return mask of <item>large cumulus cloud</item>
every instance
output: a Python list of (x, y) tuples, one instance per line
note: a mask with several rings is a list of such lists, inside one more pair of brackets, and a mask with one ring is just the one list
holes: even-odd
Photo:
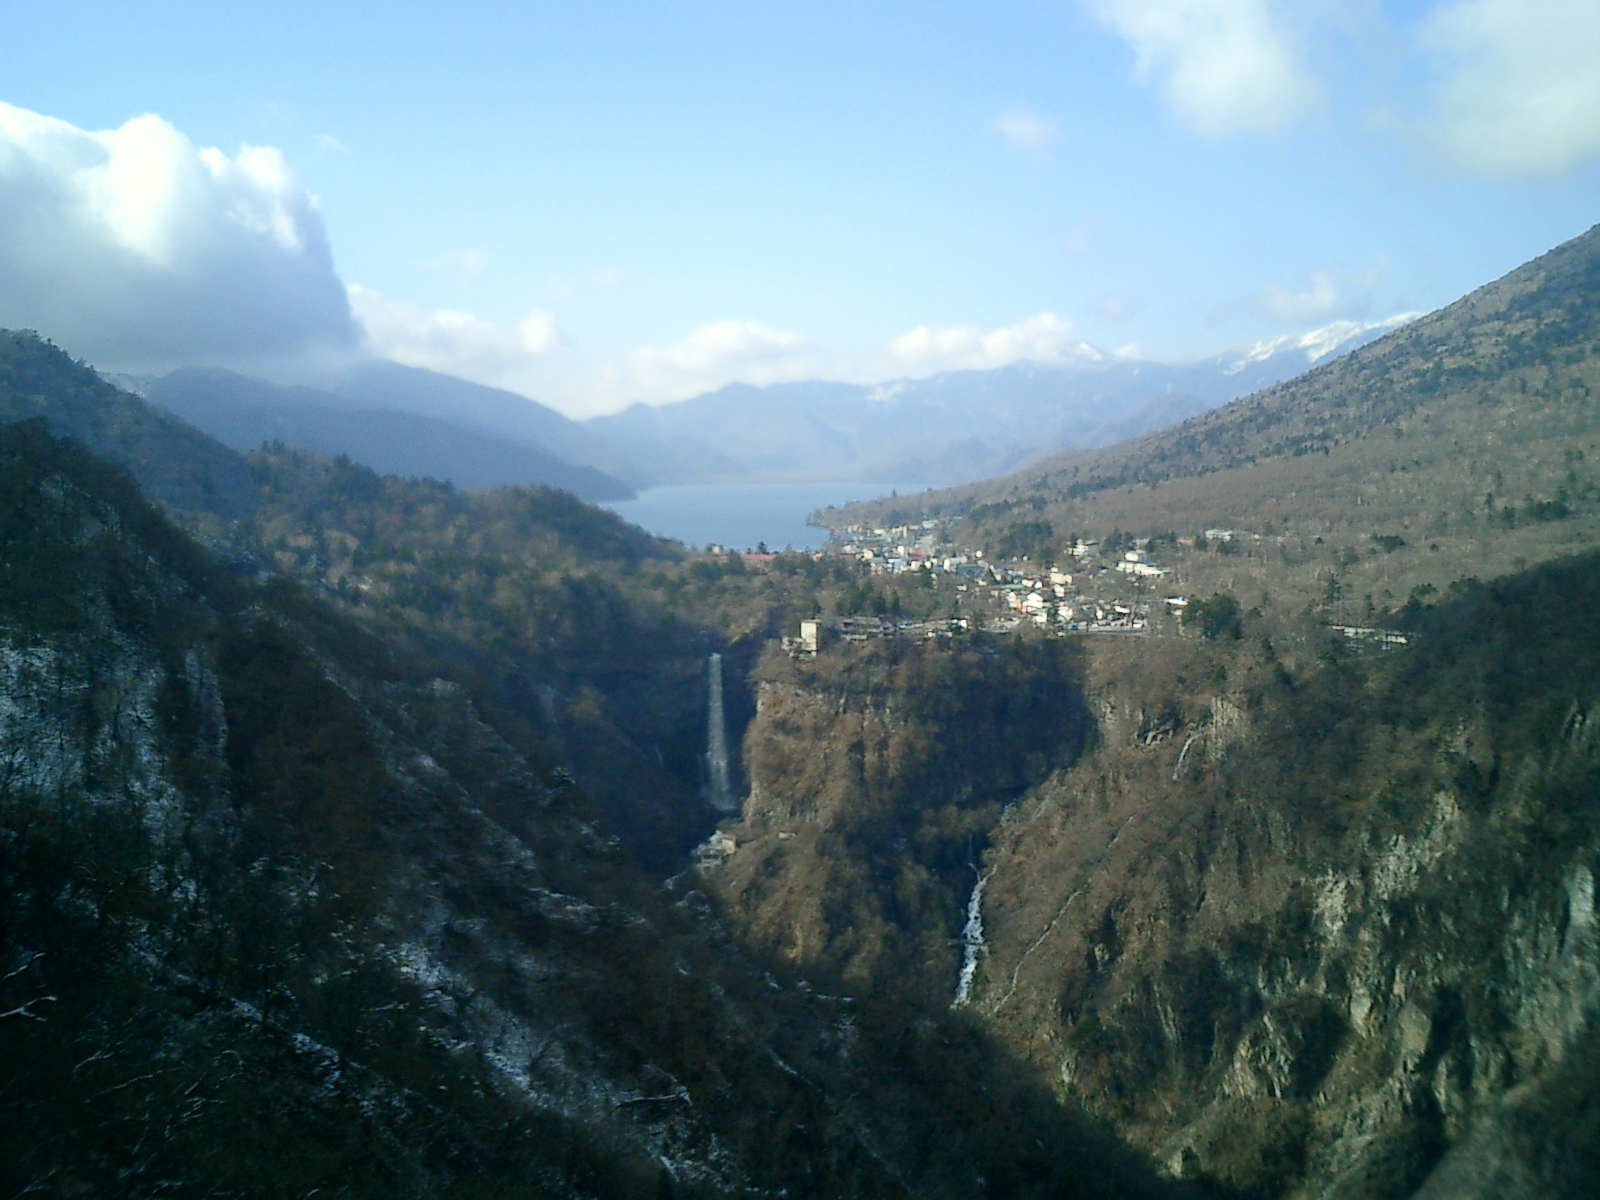
[(1157, 80), (1168, 104), (1183, 120), (1207, 136), (1276, 129), (1295, 123), (1321, 105), (1321, 87), (1306, 66), (1273, 0), (1084, 0), (1089, 11), (1128, 41), (1137, 54), (1139, 75)]
[(355, 344), (357, 336), (344, 286), (335, 274), (317, 201), (294, 179), (278, 150), (245, 146), (235, 155), (198, 147), (157, 115), (138, 116), (114, 130), (96, 132), (0, 103), (0, 326), (33, 328), (95, 363), (132, 369), (186, 362), (262, 359)]
[(1561, 175), (1600, 158), (1600, 5), (1593, 0), (1452, 0), (1435, 9), (1423, 27), (1424, 42), (1447, 66), (1438, 88), (1435, 115), (1415, 132), (1432, 153), (1470, 171), (1495, 177)]

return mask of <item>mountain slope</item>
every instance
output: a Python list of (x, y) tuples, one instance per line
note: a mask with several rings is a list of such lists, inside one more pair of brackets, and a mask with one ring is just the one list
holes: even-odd
[[(1600, 227), (1595, 228), (1456, 302), (1302, 376), (1119, 446), (1045, 459), (1020, 475), (936, 494), (928, 499), (930, 511), (956, 513), (1020, 493), (1054, 504), (1132, 488), (1160, 488), (1202, 478), (1213, 509), (1249, 491), (1242, 472), (1284, 463), (1308, 478), (1382, 469), (1398, 459), (1422, 470), (1442, 499), (1460, 504), (1488, 489), (1518, 500), (1524, 479), (1547, 488), (1560, 479), (1518, 473), (1518, 488), (1478, 486), (1507, 465), (1491, 460), (1576, 435), (1591, 425), (1600, 333)], [(1166, 505), (1171, 510), (1196, 494), (1191, 486)], [(1256, 497), (1265, 516), (1270, 487)]]
[(1293, 671), (1254, 649), (1119, 650), (1097, 656), (1088, 698), (1104, 715), (1097, 751), (1020, 802), (986, 859), (985, 929), (990, 943), (972, 992), (986, 1023), (1104, 1113), (1179, 1175), (1204, 1174), (1258, 1194), (1370, 1198), (1428, 1195), (1523, 1197), (1587, 1195), (1600, 1147), (1600, 1078), (1589, 1050), (1600, 1015), (1600, 944), (1591, 910), (1600, 834), (1591, 797), (1600, 777), (1593, 713), (1600, 643), (1569, 615), (1600, 600), (1600, 557), (1592, 555), (1470, 590), (1426, 614), (1415, 647), (1381, 661), (1352, 655)]
[(528, 730), (434, 673), (435, 661), (392, 651), (292, 584), (229, 574), (137, 494), (127, 477), (34, 424), (0, 427), (0, 538), (9, 548), (0, 585), (0, 878), (8, 902), (0, 933), (1, 1178), (11, 1194), (346, 1196), (970, 1195), (975, 1187), (1013, 1196), (1167, 1195), (957, 1020), (830, 994), (767, 973), (729, 946), (695, 892), (664, 897), (639, 882), (585, 816), (583, 799)]
[(386, 408), (355, 407), (351, 398), (308, 388), (278, 386), (220, 370), (183, 369), (146, 383), (143, 396), (238, 450), (251, 450), (265, 442), (280, 441), (330, 455), (344, 454), (382, 473), (440, 478), (464, 488), (479, 489), (518, 484), (560, 487), (591, 502), (632, 496), (629, 486), (593, 468), (564, 461), (522, 441), (483, 433), (437, 417)]
[(182, 421), (109, 384), (57, 348), (29, 332), (0, 330), (0, 420), (17, 421), (45, 417), (58, 435), (71, 437), (132, 471), (147, 495), (177, 509), (212, 511), (231, 519), (247, 514), (254, 506), (254, 485), (244, 458)]
[(392, 362), (369, 362), (348, 371), (330, 381), (326, 388), (364, 407), (411, 413), (442, 420), (489, 436), (532, 447), (565, 462), (591, 467), (633, 486), (643, 481), (628, 476), (628, 465), (609, 445), (582, 424), (568, 419), (550, 408), (515, 393)]
[[(1319, 619), (1374, 624), (1416, 592), (1438, 593), (1465, 576), (1491, 577), (1594, 547), (1600, 536), (1600, 234), (1597, 227), (1455, 303), (1324, 367), (1173, 427), (1117, 446), (1049, 459), (1018, 475), (895, 501), (853, 506), (825, 516), (830, 525), (945, 517), (956, 540), (998, 552), (1024, 529), (1035, 556), (1062, 559), (1073, 537), (1160, 536), (1169, 547), (1161, 561), (1176, 572), (1161, 585), (1172, 594), (1230, 591), (1282, 621), (1316, 609)], [(1189, 548), (1205, 530), (1244, 530), (1248, 535), (1197, 553)]]

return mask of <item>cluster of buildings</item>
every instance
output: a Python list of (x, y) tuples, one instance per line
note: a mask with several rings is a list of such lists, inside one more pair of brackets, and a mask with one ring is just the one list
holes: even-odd
[[(953, 575), (967, 618), (936, 621), (899, 621), (886, 616), (804, 621), (799, 637), (784, 640), (794, 654), (812, 654), (829, 638), (854, 641), (883, 637), (937, 637), (955, 634), (975, 625), (993, 633), (1032, 627), (1052, 633), (1143, 633), (1150, 629), (1153, 609), (1178, 619), (1189, 603), (1183, 596), (1156, 597), (1141, 586), (1173, 580), (1174, 570), (1154, 560), (1150, 538), (1119, 539), (1108, 556), (1093, 539), (1076, 539), (1065, 565), (1046, 567), (1024, 559), (1005, 562), (988, 559), (983, 550), (961, 546), (940, 535), (943, 520), (932, 518), (893, 527), (848, 526), (835, 531), (830, 546), (816, 557), (842, 557), (866, 566), (873, 575), (923, 571)], [(1408, 644), (1409, 636), (1398, 630), (1337, 625), (1332, 630), (1353, 642), (1388, 651)], [(1196, 547), (1234, 551), (1242, 544), (1262, 540), (1262, 535), (1215, 527), (1194, 540)]]
[(783, 637), (783, 648), (794, 656), (815, 656), (821, 647), (831, 641), (860, 642), (882, 638), (900, 637), (913, 638), (941, 638), (968, 631), (971, 623), (965, 618), (899, 621), (886, 617), (846, 617), (830, 620), (819, 618), (800, 621), (798, 637)]
[[(1109, 598), (1083, 593), (1111, 569), (1101, 561), (1101, 546), (1092, 540), (1080, 539), (1072, 546), (1070, 567), (1043, 567), (1024, 560), (1007, 563), (989, 560), (983, 550), (957, 545), (940, 536), (940, 520), (927, 518), (919, 523), (883, 528), (851, 526), (836, 532), (826, 554), (842, 556), (866, 566), (873, 574), (897, 574), (922, 570), (955, 576), (957, 592), (966, 593), (974, 604), (963, 603), (972, 617), (938, 621), (896, 621), (886, 617), (858, 617), (802, 622), (800, 637), (785, 639), (792, 653), (813, 655), (820, 644), (833, 636), (849, 642), (887, 636), (940, 637), (963, 631), (973, 622), (994, 633), (1030, 626), (1054, 633), (1141, 633), (1149, 629), (1150, 606), (1137, 595)], [(1148, 558), (1148, 541), (1138, 538), (1114, 565), (1115, 572), (1139, 581), (1161, 579), (1172, 572)]]
[(917, 524), (885, 528), (846, 527), (843, 531), (836, 531), (830, 552), (864, 563), (875, 574), (898, 573), (917, 570), (940, 571), (976, 579), (985, 569), (983, 552), (956, 547), (942, 540), (938, 532), (941, 522), (937, 519), (927, 519)]
[(1133, 600), (1113, 600), (1085, 597), (1058, 583), (1034, 579), (1001, 585), (1002, 605), (1038, 627), (1066, 632), (1088, 632), (1125, 633), (1142, 632), (1148, 628), (1149, 605)]

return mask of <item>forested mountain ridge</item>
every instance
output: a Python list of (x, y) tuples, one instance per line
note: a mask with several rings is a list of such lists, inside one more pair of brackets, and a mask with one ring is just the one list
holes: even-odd
[(1206, 1175), (1251, 1193), (1320, 1197), (1583, 1196), (1600, 1153), (1600, 1068), (1591, 1051), (1600, 1009), (1600, 951), (1591, 898), (1600, 845), (1593, 794), (1600, 781), (1600, 744), (1594, 736), (1600, 644), (1572, 615), (1600, 599), (1600, 557), (1592, 554), (1457, 592), (1419, 615), (1408, 649), (1382, 657), (1326, 646), (1324, 662), (1290, 669), (1265, 645), (1184, 643), (1160, 653), (1109, 648), (1092, 663), (1086, 698), (1100, 712), (1098, 747), (1021, 800), (985, 858), (988, 949), (971, 994), (986, 1023), (1180, 1175)]
[(178, 419), (118, 389), (35, 334), (23, 331), (0, 330), (0, 420), (15, 421), (44, 417), (59, 436), (72, 436), (90, 449), (129, 468), (149, 497), (180, 510), (207, 511), (232, 519), (247, 514), (255, 503), (255, 490), (245, 458)]
[(220, 563), (139, 496), (127, 475), (52, 437), (38, 421), (0, 428), (0, 672), (0, 823), (0, 933), (1, 1177), (13, 1195), (303, 1195), (320, 1189), (352, 1196), (967, 1195), (976, 1187), (1015, 1196), (1168, 1194), (958, 1022), (871, 997), (843, 998), (770, 973), (725, 940), (697, 893), (648, 887), (594, 825), (557, 752), (522, 721), (435, 672), (450, 662), (370, 636), (299, 585)]
[(343, 453), (381, 473), (446, 479), (463, 488), (479, 489), (516, 484), (559, 487), (592, 501), (631, 497), (629, 486), (587, 464), (566, 461), (533, 443), (436, 415), (383, 407), (380, 400), (346, 396), (305, 387), (282, 387), (218, 369), (183, 369), (141, 383), (141, 395), (237, 450), (249, 452), (268, 442), (281, 442), (331, 456)]

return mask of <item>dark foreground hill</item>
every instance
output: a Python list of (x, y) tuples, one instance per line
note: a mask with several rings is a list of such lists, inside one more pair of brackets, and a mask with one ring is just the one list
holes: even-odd
[(253, 510), (256, 490), (245, 458), (172, 415), (152, 407), (105, 381), (85, 366), (30, 332), (0, 330), (0, 420), (17, 421), (43, 417), (59, 436), (69, 436), (131, 471), (148, 497), (178, 510), (211, 512), (235, 520)]
[(0, 895), (0, 1185), (9, 1196), (366, 1196), (1163, 1195), (964, 1021), (881, 997), (843, 998), (770, 973), (727, 941), (698, 894), (646, 888), (593, 823), (552, 748), (411, 653), (399, 654), (293, 584), (228, 572), (137, 494), (129, 478), (33, 423), (0, 428)]

